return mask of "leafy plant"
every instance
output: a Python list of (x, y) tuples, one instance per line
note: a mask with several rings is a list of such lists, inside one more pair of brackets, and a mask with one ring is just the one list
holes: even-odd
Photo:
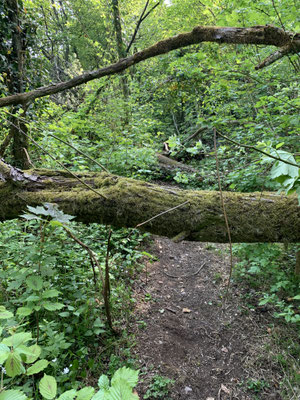
[(155, 375), (157, 376), (154, 376), (150, 385), (144, 397), (144, 399), (165, 399), (169, 392), (170, 388), (170, 387), (174, 382), (174, 381), (168, 378), (159, 375)]

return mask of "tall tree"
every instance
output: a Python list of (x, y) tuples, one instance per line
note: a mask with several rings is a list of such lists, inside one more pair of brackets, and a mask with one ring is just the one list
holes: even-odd
[[(24, 18), (24, 10), (22, 1), (14, 0), (2, 0), (0, 6), (2, 10), (0, 14), (1, 21), (0, 22), (1, 29), (0, 34), (0, 49), (4, 62), (0, 71), (4, 76), (9, 94), (23, 93), (25, 89), (26, 69), (27, 36), (27, 28)], [(27, 132), (27, 126), (15, 116), (9, 116), (9, 124), (10, 124), (8, 137), (6, 140), (6, 146), (12, 138), (13, 143), (12, 150), (14, 162), (16, 166), (23, 168), (29, 167), (29, 163), (27, 155), (28, 147), (28, 138), (20, 132)], [(10, 113), (15, 114), (19, 112), (20, 106), (15, 106)], [(22, 115), (25, 116), (27, 109), (27, 105), (22, 105)]]

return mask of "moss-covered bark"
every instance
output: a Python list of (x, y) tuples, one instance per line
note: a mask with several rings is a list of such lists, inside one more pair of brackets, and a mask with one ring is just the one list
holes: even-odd
[[(95, 173), (77, 174), (86, 182), (107, 198), (102, 198), (82, 185), (73, 177), (69, 177), (65, 172), (57, 171), (38, 170), (34, 171), (35, 179), (24, 183), (22, 187), (13, 185), (13, 183), (0, 183), (0, 220), (16, 218), (26, 209), (26, 205), (39, 205), (45, 202), (54, 202), (65, 212), (76, 216), (77, 220), (87, 223), (94, 222), (110, 224), (119, 227), (134, 227), (156, 215), (187, 201), (188, 203), (173, 211), (166, 213), (142, 226), (141, 229), (157, 234), (170, 237), (174, 237), (185, 231), (185, 240), (220, 242), (228, 242), (224, 218), (221, 205), (219, 193), (208, 191), (190, 191), (166, 188), (145, 182), (120, 177), (103, 173)], [(233, 242), (300, 242), (300, 209), (296, 197), (289, 197), (268, 193), (238, 193), (224, 192), (224, 198)]]

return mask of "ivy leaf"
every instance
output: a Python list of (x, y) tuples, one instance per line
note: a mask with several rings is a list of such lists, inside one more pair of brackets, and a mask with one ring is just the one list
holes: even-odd
[(49, 362), (46, 360), (43, 359), (36, 362), (30, 367), (28, 369), (26, 375), (32, 375), (38, 373), (43, 370), (48, 366)]
[(44, 374), (44, 376), (41, 380), (39, 386), (39, 390), (42, 396), (48, 400), (51, 400), (55, 398), (57, 391), (57, 384), (55, 378), (51, 376)]
[(4, 391), (0, 393), (0, 400), (26, 400), (27, 398), (27, 397), (22, 391), (18, 390), (4, 390)]

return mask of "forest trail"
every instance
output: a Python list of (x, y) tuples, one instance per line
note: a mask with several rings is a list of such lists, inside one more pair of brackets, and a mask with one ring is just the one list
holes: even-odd
[(136, 289), (136, 308), (137, 320), (146, 327), (137, 331), (136, 355), (139, 361), (141, 373), (145, 372), (144, 381), (138, 389), (142, 399), (154, 375), (161, 375), (175, 380), (168, 396), (158, 398), (184, 400), (219, 400), (282, 399), (278, 389), (283, 378), (281, 372), (272, 361), (270, 354), (265, 350), (267, 346), (272, 346), (272, 332), (268, 325), (270, 318), (269, 311), (262, 307), (258, 309), (245, 304), (242, 298), (247, 289), (232, 285), (226, 305), (223, 309), (220, 295), (224, 293), (230, 266), (227, 245), (190, 242), (175, 243), (166, 238), (155, 237), (149, 252), (155, 257), (155, 261), (147, 264), (147, 274), (143, 273)]

